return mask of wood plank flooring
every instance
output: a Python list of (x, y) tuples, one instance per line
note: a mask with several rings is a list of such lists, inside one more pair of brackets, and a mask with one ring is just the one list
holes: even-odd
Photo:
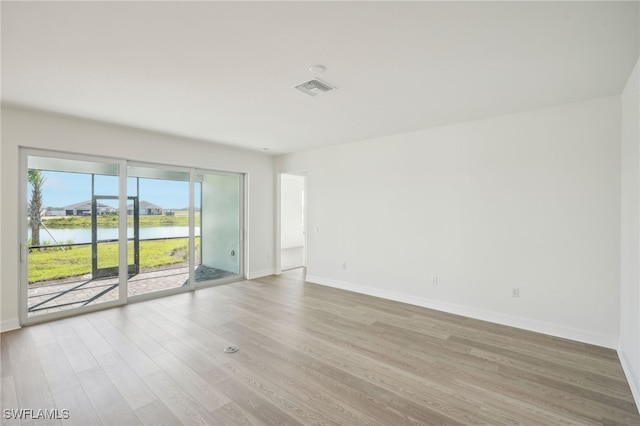
[[(28, 327), (0, 335), (2, 424), (127, 425), (228, 425), (297, 424), (356, 425), (473, 425), (640, 425), (640, 419), (618, 358), (611, 350), (302, 282), (300, 269), (282, 275), (211, 288)], [(4, 409), (60, 410), (68, 410), (69, 419), (8, 420)], [(229, 354), (222, 350), (231, 343), (240, 346), (240, 352)]]
[(287, 271), (292, 269), (299, 268), (304, 266), (304, 247), (300, 246), (301, 247), (297, 247), (281, 249), (281, 259), (280, 259), (282, 271)]

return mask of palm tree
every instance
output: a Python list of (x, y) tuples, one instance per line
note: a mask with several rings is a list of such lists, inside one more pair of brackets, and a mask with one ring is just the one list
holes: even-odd
[(29, 200), (30, 218), (30, 223), (32, 234), (32, 246), (40, 246), (40, 236), (41, 214), (43, 204), (42, 189), (46, 179), (41, 174), (40, 170), (30, 169), (28, 171), (28, 182), (32, 185), (31, 199)]

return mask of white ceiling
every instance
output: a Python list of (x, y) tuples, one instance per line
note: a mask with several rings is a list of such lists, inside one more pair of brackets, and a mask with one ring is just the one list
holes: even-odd
[[(494, 116), (620, 93), (639, 56), (639, 2), (147, 2), (2, 2), (2, 100), (6, 103), (64, 113), (254, 149), (269, 148), (269, 152), (279, 154)], [(310, 97), (292, 88), (314, 77), (307, 68), (318, 63), (328, 68), (320, 77), (339, 89), (321, 96)]]

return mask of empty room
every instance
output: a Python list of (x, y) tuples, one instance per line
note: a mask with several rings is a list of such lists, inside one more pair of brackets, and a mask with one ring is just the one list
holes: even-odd
[(311, 425), (640, 425), (640, 2), (336, 1), (1, 1), (0, 282), (0, 387), (2, 424), (117, 425)]

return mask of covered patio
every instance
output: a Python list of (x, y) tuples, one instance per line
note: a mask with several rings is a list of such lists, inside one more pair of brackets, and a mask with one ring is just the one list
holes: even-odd
[[(27, 295), (29, 316), (35, 316), (113, 301), (119, 299), (118, 282), (118, 277), (92, 279), (90, 274), (70, 278), (30, 284)], [(135, 275), (130, 276), (128, 280), (128, 297), (133, 297), (188, 285), (189, 270), (187, 265), (172, 266), (166, 267), (148, 268)], [(206, 282), (235, 275), (234, 273), (201, 265), (196, 268), (195, 275), (196, 282)]]

